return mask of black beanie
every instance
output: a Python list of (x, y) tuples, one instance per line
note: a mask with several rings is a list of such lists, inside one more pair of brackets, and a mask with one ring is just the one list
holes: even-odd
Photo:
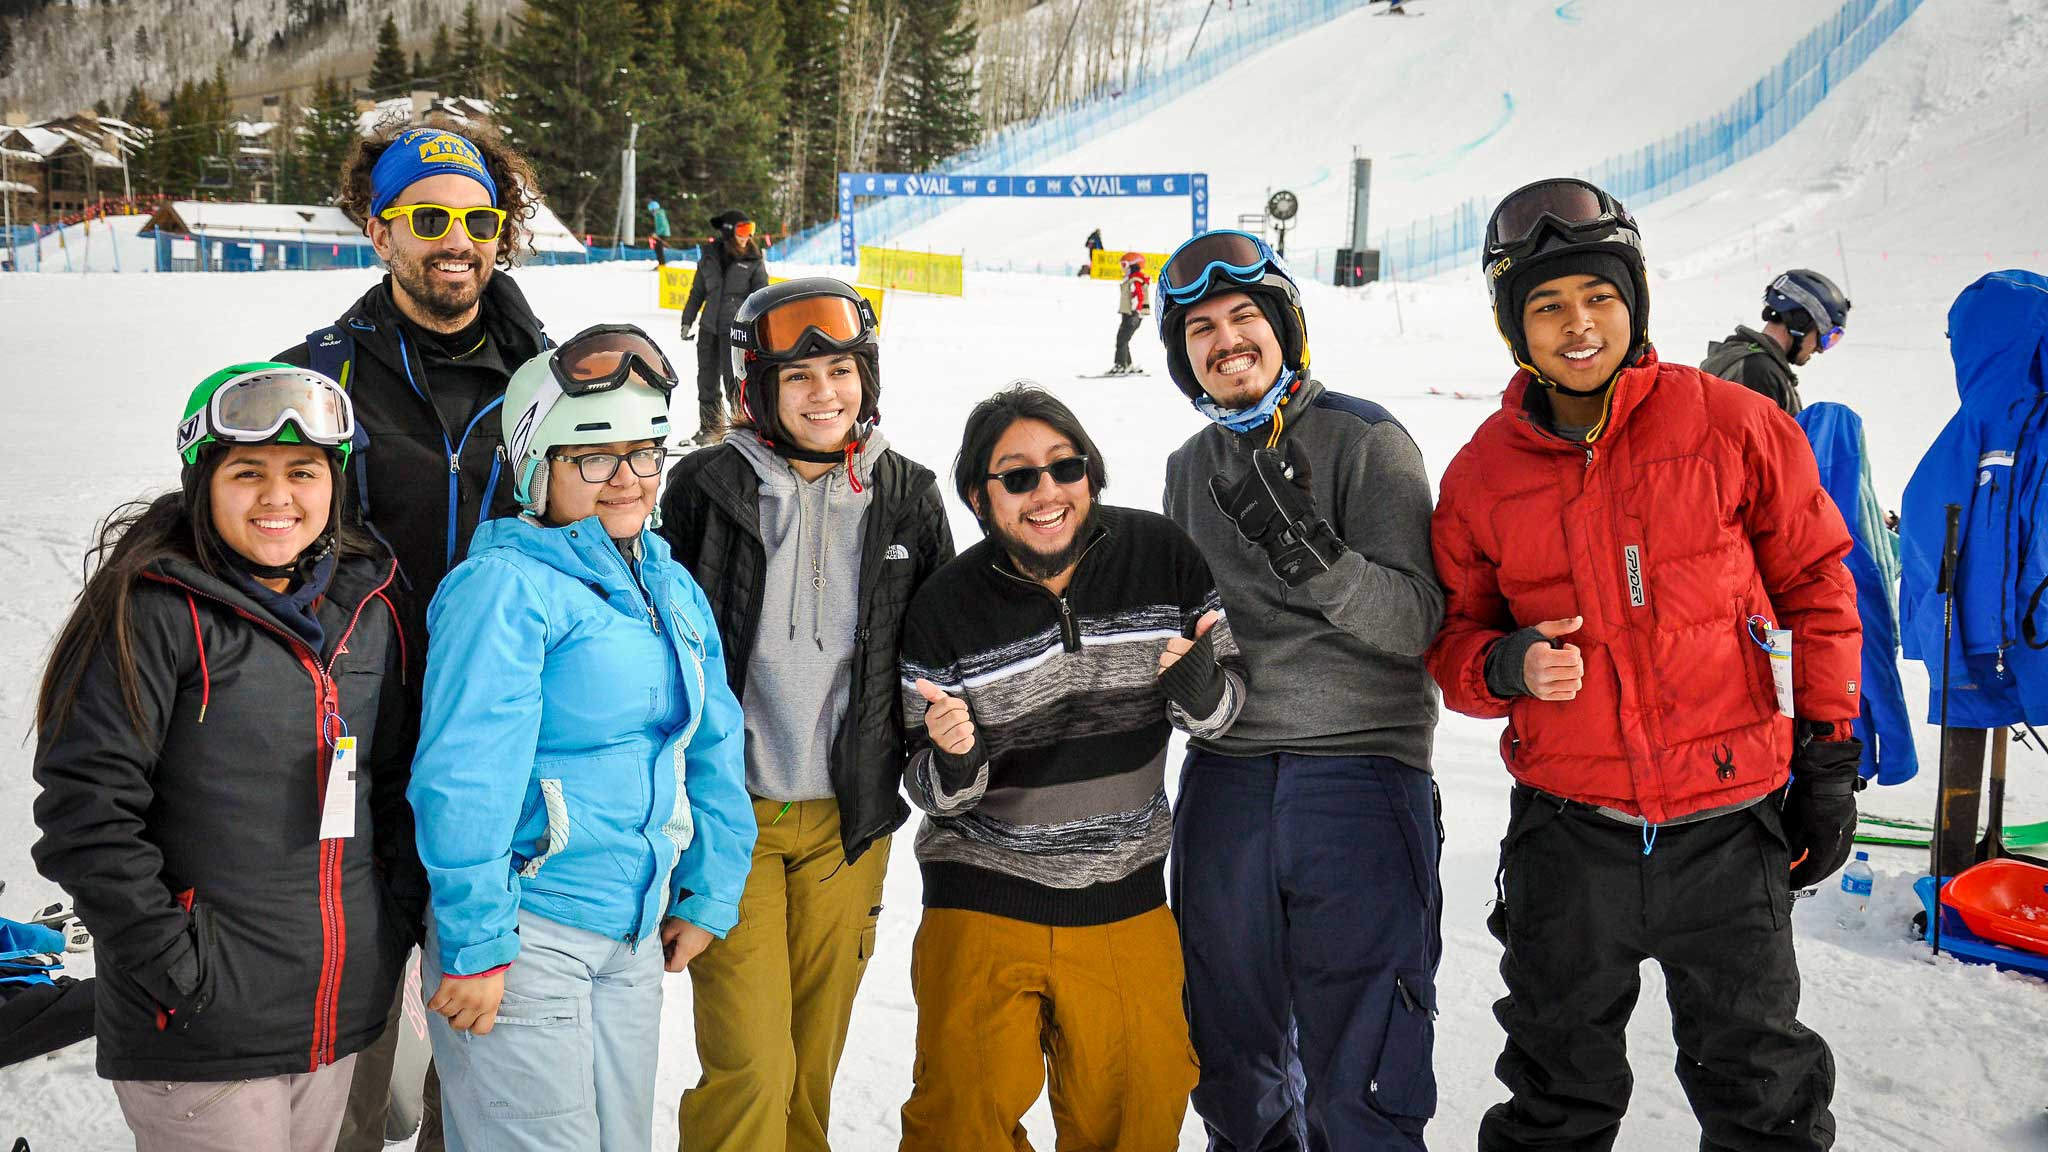
[(1614, 286), (1628, 310), (1631, 318), (1631, 337), (1639, 326), (1640, 304), (1636, 297), (1635, 281), (1623, 259), (1612, 252), (1589, 249), (1568, 249), (1513, 270), (1512, 277), (1499, 297), (1504, 306), (1497, 316), (1498, 326), (1510, 342), (1518, 360), (1526, 364), (1530, 357), (1521, 321), (1528, 296), (1545, 282), (1562, 277), (1578, 275), (1598, 277)]

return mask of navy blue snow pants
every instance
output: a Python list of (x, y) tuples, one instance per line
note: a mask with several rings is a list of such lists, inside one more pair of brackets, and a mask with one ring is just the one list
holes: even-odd
[(1434, 974), (1441, 954), (1439, 861), (1442, 838), (1433, 782), (1426, 773), (1385, 757), (1278, 755), (1238, 758), (1190, 749), (1174, 814), (1171, 892), (1181, 931), (1191, 1036), (1202, 1068), (1191, 1101), (1207, 1127), (1212, 1152), (1422, 1151), (1424, 1126), (1437, 1105), (1433, 1067)]

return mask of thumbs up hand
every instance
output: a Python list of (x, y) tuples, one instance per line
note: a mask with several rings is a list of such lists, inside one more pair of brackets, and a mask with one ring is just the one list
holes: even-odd
[(962, 757), (972, 750), (975, 742), (974, 727), (969, 709), (964, 700), (947, 694), (927, 679), (918, 678), (913, 685), (927, 703), (924, 725), (935, 748), (949, 756)]
[(1529, 694), (1539, 700), (1562, 702), (1574, 699), (1584, 684), (1584, 663), (1582, 654), (1577, 645), (1560, 643), (1560, 638), (1579, 630), (1583, 624), (1583, 617), (1575, 617), (1541, 622), (1533, 627), (1549, 643), (1532, 645), (1524, 654), (1523, 675)]

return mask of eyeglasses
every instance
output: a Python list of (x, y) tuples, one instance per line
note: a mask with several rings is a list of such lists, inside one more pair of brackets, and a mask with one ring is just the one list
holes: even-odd
[(471, 241), (481, 245), (499, 239), (507, 212), (493, 207), (456, 208), (431, 203), (391, 206), (380, 213), (380, 217), (388, 221), (403, 216), (414, 236), (423, 241), (438, 241), (447, 235), (456, 219), (460, 219), (464, 231)]
[(1049, 474), (1056, 484), (1069, 485), (1081, 481), (1087, 474), (1089, 456), (1076, 455), (1059, 459), (1044, 466), (1024, 466), (986, 475), (985, 480), (999, 481), (1007, 492), (1013, 495), (1026, 495), (1038, 487), (1041, 474)]
[(602, 324), (585, 329), (561, 344), (550, 364), (555, 381), (566, 395), (579, 396), (618, 388), (634, 375), (667, 396), (679, 382), (675, 370), (660, 348), (639, 327), (628, 324)]
[(574, 456), (555, 454), (550, 459), (563, 463), (574, 463), (582, 480), (592, 485), (607, 484), (614, 479), (622, 463), (629, 465), (634, 475), (643, 478), (658, 476), (667, 451), (662, 446), (651, 446), (622, 455), (614, 453), (597, 452)]

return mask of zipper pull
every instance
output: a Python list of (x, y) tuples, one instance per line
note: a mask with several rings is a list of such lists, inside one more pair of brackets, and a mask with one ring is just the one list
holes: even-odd
[(450, 452), (449, 459), (450, 471), (451, 475), (459, 475), (461, 470), (460, 459), (459, 453)]
[(661, 627), (658, 612), (652, 605), (648, 605), (647, 610), (650, 620), (651, 629), (657, 634), (661, 632)]

